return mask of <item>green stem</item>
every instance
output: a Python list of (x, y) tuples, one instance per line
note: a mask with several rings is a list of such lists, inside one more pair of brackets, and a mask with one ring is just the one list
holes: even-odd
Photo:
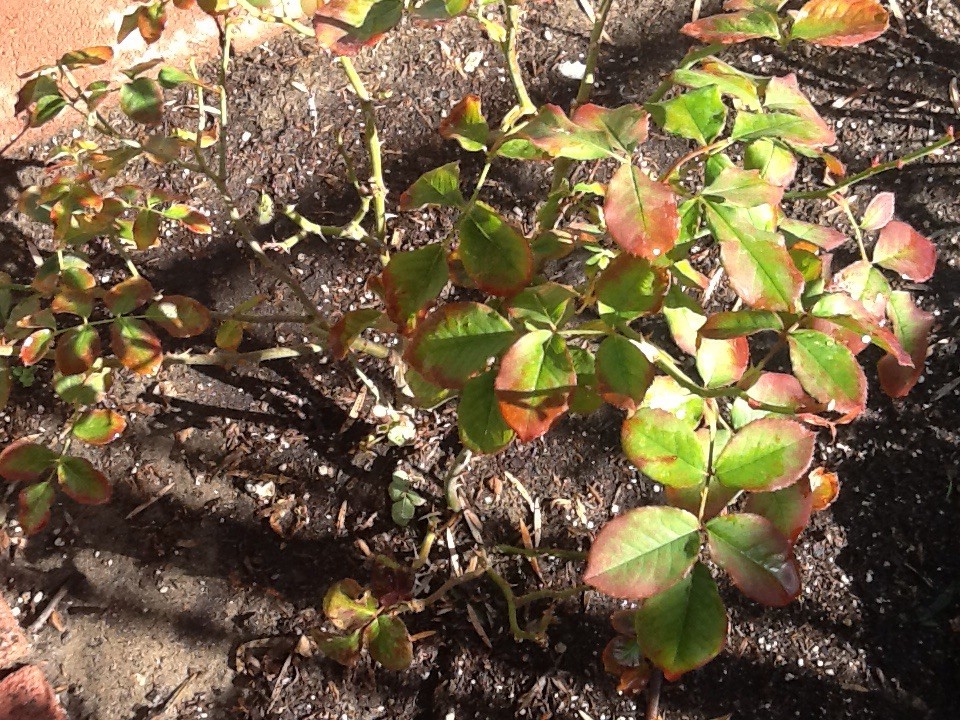
[(540, 642), (549, 619), (546, 615), (541, 620), (535, 632), (529, 632), (519, 627), (516, 598), (511, 587), (501, 575), (492, 568), (488, 568), (485, 572), (501, 591), (507, 604), (509, 627), (516, 640), (529, 640)]
[(275, 15), (264, 11), (254, 5), (248, 0), (237, 0), (238, 5), (248, 14), (265, 23), (281, 24), (306, 37), (315, 37), (316, 33), (312, 28), (284, 15)]
[(517, 36), (519, 31), (521, 10), (519, 5), (513, 0), (505, 0), (504, 16), (506, 31), (506, 36), (501, 45), (501, 49), (506, 60), (508, 74), (518, 100), (521, 115), (530, 115), (536, 113), (536, 107), (530, 98), (524, 82), (517, 51)]
[(320, 345), (307, 343), (285, 347), (275, 347), (257, 351), (243, 352), (234, 352), (221, 350), (198, 354), (187, 352), (164, 355), (164, 364), (207, 365), (230, 365), (242, 363), (251, 363), (256, 364), (269, 361), (304, 357), (325, 352), (325, 347)]
[(518, 608), (523, 607), (536, 601), (545, 600), (557, 601), (578, 595), (593, 589), (590, 585), (580, 584), (571, 587), (557, 590), (553, 589), (545, 589), (528, 593), (516, 598), (515, 603)]

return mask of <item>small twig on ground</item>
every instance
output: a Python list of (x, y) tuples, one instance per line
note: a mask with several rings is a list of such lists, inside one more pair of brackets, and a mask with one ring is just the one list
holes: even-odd
[(43, 610), (31, 624), (27, 630), (28, 634), (33, 635), (40, 631), (67, 593), (73, 579), (66, 581), (59, 589)]
[(142, 503), (132, 510), (124, 519), (128, 521), (140, 514), (158, 501), (168, 493), (174, 487), (175, 483), (171, 481), (156, 494), (146, 501)]
[(183, 681), (178, 685), (167, 699), (147, 716), (147, 720), (158, 720), (167, 714), (168, 711), (176, 705), (185, 694), (190, 684), (198, 677), (202, 674), (200, 670), (191, 670)]

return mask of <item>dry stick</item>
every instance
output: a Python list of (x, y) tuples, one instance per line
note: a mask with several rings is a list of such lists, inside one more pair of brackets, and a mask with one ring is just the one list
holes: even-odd
[(647, 688), (647, 706), (645, 716), (645, 720), (658, 720), (659, 716), (659, 700), (662, 681), (662, 672), (659, 668), (654, 668)]
[(72, 580), (67, 580), (59, 589), (44, 609), (27, 629), (28, 634), (36, 634), (44, 625), (68, 592)]

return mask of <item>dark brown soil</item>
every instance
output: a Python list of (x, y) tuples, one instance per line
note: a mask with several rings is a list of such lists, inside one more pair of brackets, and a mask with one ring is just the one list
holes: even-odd
[[(405, 531), (392, 524), (386, 488), (395, 467), (416, 471), (430, 508), (448, 517), (438, 480), (459, 449), (452, 409), (413, 413), (421, 437), (412, 448), (361, 447), (374, 424), (369, 396), (355, 421), (349, 414), (362, 386), (349, 364), (318, 360), (236, 371), (172, 369), (150, 383), (124, 379), (114, 395), (131, 420), (126, 437), (97, 456), (115, 483), (115, 500), (106, 507), (58, 506), (46, 534), (15, 544), (2, 561), (5, 594), (28, 622), (68, 580), (62, 632), (47, 624), (34, 645), (73, 719), (146, 720), (190, 677), (166, 717), (306, 720), (328, 718), (428, 720), (507, 717), (607, 719), (643, 716), (635, 700), (618, 695), (599, 664), (611, 606), (593, 594), (559, 604), (547, 647), (513, 642), (502, 598), (486, 579), (461, 587), (439, 609), (413, 618), (411, 631), (436, 633), (416, 643), (412, 670), (396, 674), (362, 663), (353, 670), (291, 652), (300, 631), (314, 623), (323, 593), (334, 580), (369, 573), (360, 545), (409, 558), (426, 527), (421, 520)], [(917, 288), (923, 305), (939, 314), (927, 373), (908, 401), (895, 403), (873, 390), (869, 412), (821, 455), (842, 477), (842, 496), (818, 517), (797, 546), (806, 584), (802, 598), (785, 609), (766, 609), (725, 591), (733, 619), (729, 646), (718, 659), (662, 691), (665, 718), (858, 718), (953, 718), (960, 671), (960, 546), (958, 542), (957, 328), (960, 318), (958, 155), (954, 152), (878, 179), (875, 188), (897, 190), (899, 215), (938, 240), (941, 261), (933, 281)], [(861, 49), (835, 51), (756, 44), (734, 56), (742, 67), (767, 74), (795, 69), (841, 137), (840, 156), (855, 170), (923, 144), (958, 120), (947, 89), (960, 64), (960, 12), (950, 0), (900, 0), (909, 25)], [(231, 80), (235, 111), (233, 183), (252, 207), (261, 187), (321, 222), (341, 222), (353, 214), (355, 200), (331, 138), (342, 129), (350, 152), (362, 164), (360, 116), (332, 61), (286, 36), (239, 58)], [(541, 545), (585, 549), (597, 528), (619, 509), (657, 501), (659, 492), (619, 456), (618, 413), (603, 411), (586, 419), (565, 420), (545, 439), (472, 464), (462, 489), (480, 525), (476, 538), (463, 521), (452, 528), (453, 548), (439, 542), (417, 588), (435, 588), (451, 574), (451, 555), (463, 566), (478, 544), (519, 543), (519, 521), (534, 527), (533, 512), (507, 473), (521, 482), (542, 515)], [(459, 23), (440, 29), (404, 28), (357, 62), (377, 93), (392, 200), (421, 172), (461, 156), (435, 132), (442, 113), (466, 92), (480, 93), (489, 117), (499, 117), (512, 101), (496, 51), (471, 25)], [(691, 3), (627, 0), (616, 6), (601, 64), (598, 101), (615, 104), (644, 98), (689, 46), (676, 32), (689, 17)], [(188, 292), (222, 310), (259, 291), (294, 307), (229, 238), (216, 232), (210, 242), (175, 237), (144, 266), (158, 289)], [(577, 85), (557, 73), (557, 64), (584, 52), (588, 25), (574, 3), (531, 6), (522, 46), (534, 100), (568, 104)], [(363, 285), (373, 259), (348, 243), (313, 239), (298, 245), (288, 259), (312, 293), (331, 311), (371, 300)], [(56, 427), (64, 411), (39, 382), (17, 390), (0, 426), (0, 441)], [(494, 171), (492, 203), (528, 222), (545, 177), (543, 168), (504, 163)], [(543, 560), (544, 583), (526, 561), (502, 560), (499, 568), (519, 591), (577, 583), (578, 565)], [(27, 265), (24, 239), (40, 239), (10, 211), (3, 216), (3, 270), (22, 272)], [(415, 244), (444, 230), (445, 218), (401, 217), (399, 241)], [(291, 506), (305, 522), (290, 538), (272, 530), (267, 516)], [(37, 173), (27, 162), (3, 161), (9, 194)], [(655, 166), (668, 162), (664, 143), (655, 137), (644, 151)], [(456, 69), (472, 51), (483, 51), (483, 63), (469, 75)], [(389, 387), (386, 368), (367, 363), (365, 370)], [(272, 480), (276, 494), (259, 500), (256, 488)], [(250, 347), (280, 339), (261, 331)], [(465, 177), (478, 170), (473, 159), (463, 158)], [(145, 500), (160, 497), (154, 504), (127, 519)], [(24, 158), (40, 157), (42, 148), (23, 149)], [(832, 102), (867, 89), (839, 108)], [(289, 227), (264, 232), (282, 240)], [(0, 513), (13, 507), (12, 487)]]

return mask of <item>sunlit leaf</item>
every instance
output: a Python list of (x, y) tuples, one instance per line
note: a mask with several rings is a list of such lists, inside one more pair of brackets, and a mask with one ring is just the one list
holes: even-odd
[(836, 473), (828, 471), (823, 467), (819, 467), (810, 472), (808, 479), (810, 484), (812, 496), (812, 512), (819, 512), (829, 507), (838, 497), (840, 489), (839, 479)]
[(604, 204), (604, 215), (608, 231), (618, 245), (631, 255), (644, 257), (651, 260), (666, 254), (674, 247), (680, 233), (680, 219), (677, 207), (677, 196), (668, 185), (654, 181), (647, 174), (631, 164), (623, 164), (614, 174), (608, 186)]
[(415, 181), (400, 197), (400, 209), (405, 211), (427, 207), (461, 207), (466, 203), (459, 188), (460, 178), (459, 162), (452, 162), (427, 172)]
[(758, 170), (762, 178), (775, 185), (786, 187), (794, 180), (798, 165), (796, 157), (790, 150), (774, 140), (766, 139), (758, 139), (748, 144), (744, 149), (744, 168)]
[(571, 118), (573, 124), (591, 131), (596, 131), (605, 133), (611, 146), (626, 155), (632, 153), (636, 147), (646, 141), (648, 133), (648, 114), (641, 106), (634, 104), (626, 105), (613, 109), (606, 108), (590, 103), (585, 103), (577, 107)]
[(895, 207), (895, 195), (890, 192), (881, 192), (872, 198), (864, 211), (860, 224), (861, 228), (867, 232), (871, 232), (879, 230), (886, 226), (893, 218)]
[(146, 317), (152, 322), (158, 325), (171, 335), (180, 338), (189, 338), (203, 333), (209, 326), (211, 321), (209, 312), (204, 305), (192, 298), (180, 295), (168, 295), (150, 305), (145, 312)]
[(645, 106), (656, 123), (669, 133), (693, 140), (702, 145), (706, 145), (716, 139), (726, 123), (727, 109), (722, 100), (720, 89), (715, 84), (686, 92), (670, 100), (654, 103), (649, 103)]
[(656, 377), (644, 397), (643, 407), (664, 410), (692, 428), (697, 426), (704, 412), (704, 402), (703, 398), (680, 386), (674, 378), (666, 375), (661, 375)]
[(552, 157), (563, 157), (575, 160), (595, 160), (615, 156), (611, 141), (605, 129), (595, 130), (577, 124), (567, 117), (561, 109), (555, 105), (547, 104), (518, 131), (518, 136), (526, 140)]
[(510, 302), (508, 309), (510, 317), (522, 321), (532, 328), (551, 329), (556, 330), (562, 327), (574, 310), (571, 300), (577, 296), (571, 288), (558, 283), (548, 282), (525, 289), (515, 296)]
[(917, 306), (908, 292), (897, 291), (890, 294), (887, 306), (887, 314), (893, 326), (894, 333), (903, 349), (911, 356), (913, 367), (905, 367), (894, 355), (887, 355), (879, 361), (878, 370), (881, 387), (887, 395), (897, 398), (904, 397), (915, 385), (923, 373), (934, 319), (932, 314), (924, 311)]
[(712, 388), (726, 386), (738, 381), (743, 375), (749, 363), (750, 355), (748, 341), (744, 336), (728, 339), (718, 339), (702, 338), (697, 349), (696, 358), (696, 367), (705, 387)]
[(73, 435), (86, 443), (94, 445), (105, 445), (112, 442), (122, 435), (126, 427), (126, 420), (115, 411), (107, 409), (95, 409), (84, 412), (73, 425)]
[(847, 237), (841, 232), (836, 229), (793, 219), (783, 216), (779, 222), (779, 227), (785, 234), (789, 240), (794, 242), (800, 240), (812, 243), (823, 250), (830, 251), (835, 249), (847, 241)]
[(936, 246), (905, 222), (894, 220), (888, 223), (881, 229), (879, 237), (873, 252), (873, 262), (885, 268), (901, 274), (905, 278), (918, 282), (924, 282), (933, 275), (936, 263)]
[(654, 267), (646, 259), (621, 253), (602, 273), (596, 284), (597, 306), (600, 316), (611, 324), (628, 323), (639, 317), (657, 312), (662, 305), (670, 279), (663, 269)]
[(876, 0), (810, 0), (798, 11), (789, 35), (790, 39), (801, 39), (815, 44), (837, 47), (857, 45), (877, 38), (887, 29), (889, 22), (888, 11)]
[(844, 268), (834, 275), (831, 285), (831, 289), (846, 292), (854, 299), (862, 303), (871, 316), (878, 320), (883, 318), (891, 288), (883, 273), (866, 261), (858, 261)]
[(773, 526), (793, 544), (808, 523), (812, 512), (813, 498), (809, 480), (804, 477), (793, 484), (775, 491), (749, 493), (744, 509), (746, 513), (759, 515), (770, 521)]
[(55, 357), (58, 370), (65, 375), (71, 375), (85, 372), (92, 367), (95, 360), (99, 357), (101, 350), (101, 343), (97, 328), (90, 325), (82, 325), (66, 330), (58, 339)]
[(754, 9), (710, 16), (685, 24), (680, 31), (705, 43), (716, 43), (731, 44), (764, 37), (775, 39), (780, 39), (780, 32), (775, 15), (764, 9)]
[(354, 579), (346, 579), (336, 583), (329, 588), (323, 599), (323, 610), (326, 617), (333, 625), (342, 630), (351, 630), (362, 626), (374, 617), (377, 609), (377, 602), (370, 592), (363, 588)]
[(108, 479), (86, 459), (77, 457), (61, 457), (57, 466), (57, 473), (60, 484), (66, 494), (78, 503), (96, 505), (107, 503), (112, 495), (112, 487)]
[(71, 69), (82, 66), (96, 66), (104, 64), (112, 59), (114, 54), (112, 48), (108, 46), (94, 46), (69, 52), (61, 56), (57, 64)]
[(116, 356), (125, 367), (141, 375), (155, 375), (162, 363), (162, 347), (160, 341), (145, 322), (140, 320), (123, 317), (118, 317), (111, 325), (111, 347)]
[(104, 302), (110, 312), (115, 315), (123, 315), (131, 312), (151, 299), (156, 293), (149, 281), (140, 276), (135, 276), (121, 282), (111, 288), (104, 296)]
[(707, 471), (707, 457), (705, 449), (689, 424), (663, 409), (642, 408), (624, 422), (621, 434), (624, 453), (633, 464), (654, 480), (669, 486), (681, 488), (697, 485), (705, 479)]
[(29, 367), (39, 362), (44, 359), (51, 348), (54, 336), (54, 331), (48, 328), (44, 328), (31, 333), (28, 337), (23, 340), (19, 353), (19, 358), (25, 367)]
[(331, 327), (329, 335), (329, 344), (331, 355), (337, 359), (343, 359), (348, 353), (353, 343), (359, 338), (363, 331), (371, 327), (384, 316), (379, 310), (369, 308), (348, 311)]
[(812, 461), (815, 442), (815, 434), (796, 421), (783, 418), (769, 417), (751, 422), (734, 434), (715, 462), (714, 469), (717, 479), (726, 486), (749, 491), (773, 491), (793, 484), (805, 473)]
[(162, 119), (163, 95), (162, 91), (158, 84), (148, 77), (139, 77), (134, 80), (121, 86), (120, 93), (120, 108), (129, 118), (138, 123), (151, 125), (160, 123)]
[(747, 336), (764, 331), (783, 331), (784, 323), (779, 313), (765, 310), (741, 310), (737, 311), (725, 311), (717, 313), (708, 317), (698, 332), (703, 338), (718, 339), (726, 339)]
[(759, 110), (761, 106), (757, 86), (759, 79), (742, 72), (719, 60), (710, 60), (702, 63), (699, 69), (685, 68), (680, 68), (674, 71), (672, 76), (674, 81), (678, 84), (697, 89), (713, 85), (717, 87), (722, 94), (732, 97), (744, 104), (748, 109)]
[(495, 295), (511, 295), (524, 286), (531, 278), (533, 271), (533, 261), (531, 249), (525, 237), (495, 211), (484, 203), (476, 203), (457, 223), (460, 258), (467, 273), (480, 289)]
[(29, 482), (41, 479), (53, 466), (57, 459), (57, 455), (47, 447), (22, 439), (9, 444), (0, 454), (0, 476), (11, 482), (19, 481)]
[(857, 414), (865, 407), (867, 393), (867, 382), (862, 369), (853, 354), (845, 346), (821, 332), (812, 330), (796, 330), (788, 336), (791, 363), (795, 374), (806, 391), (817, 400), (828, 405), (828, 408), (844, 414)]
[(710, 183), (702, 190), (702, 195), (715, 197), (732, 205), (742, 207), (752, 207), (765, 204), (774, 205), (779, 205), (783, 195), (783, 188), (768, 182), (762, 178), (759, 170), (744, 170), (734, 167), (725, 169)]
[(365, 642), (372, 657), (384, 667), (389, 670), (404, 670), (412, 664), (412, 643), (406, 627), (402, 621), (398, 618), (387, 615), (381, 615), (374, 620), (364, 631)]

